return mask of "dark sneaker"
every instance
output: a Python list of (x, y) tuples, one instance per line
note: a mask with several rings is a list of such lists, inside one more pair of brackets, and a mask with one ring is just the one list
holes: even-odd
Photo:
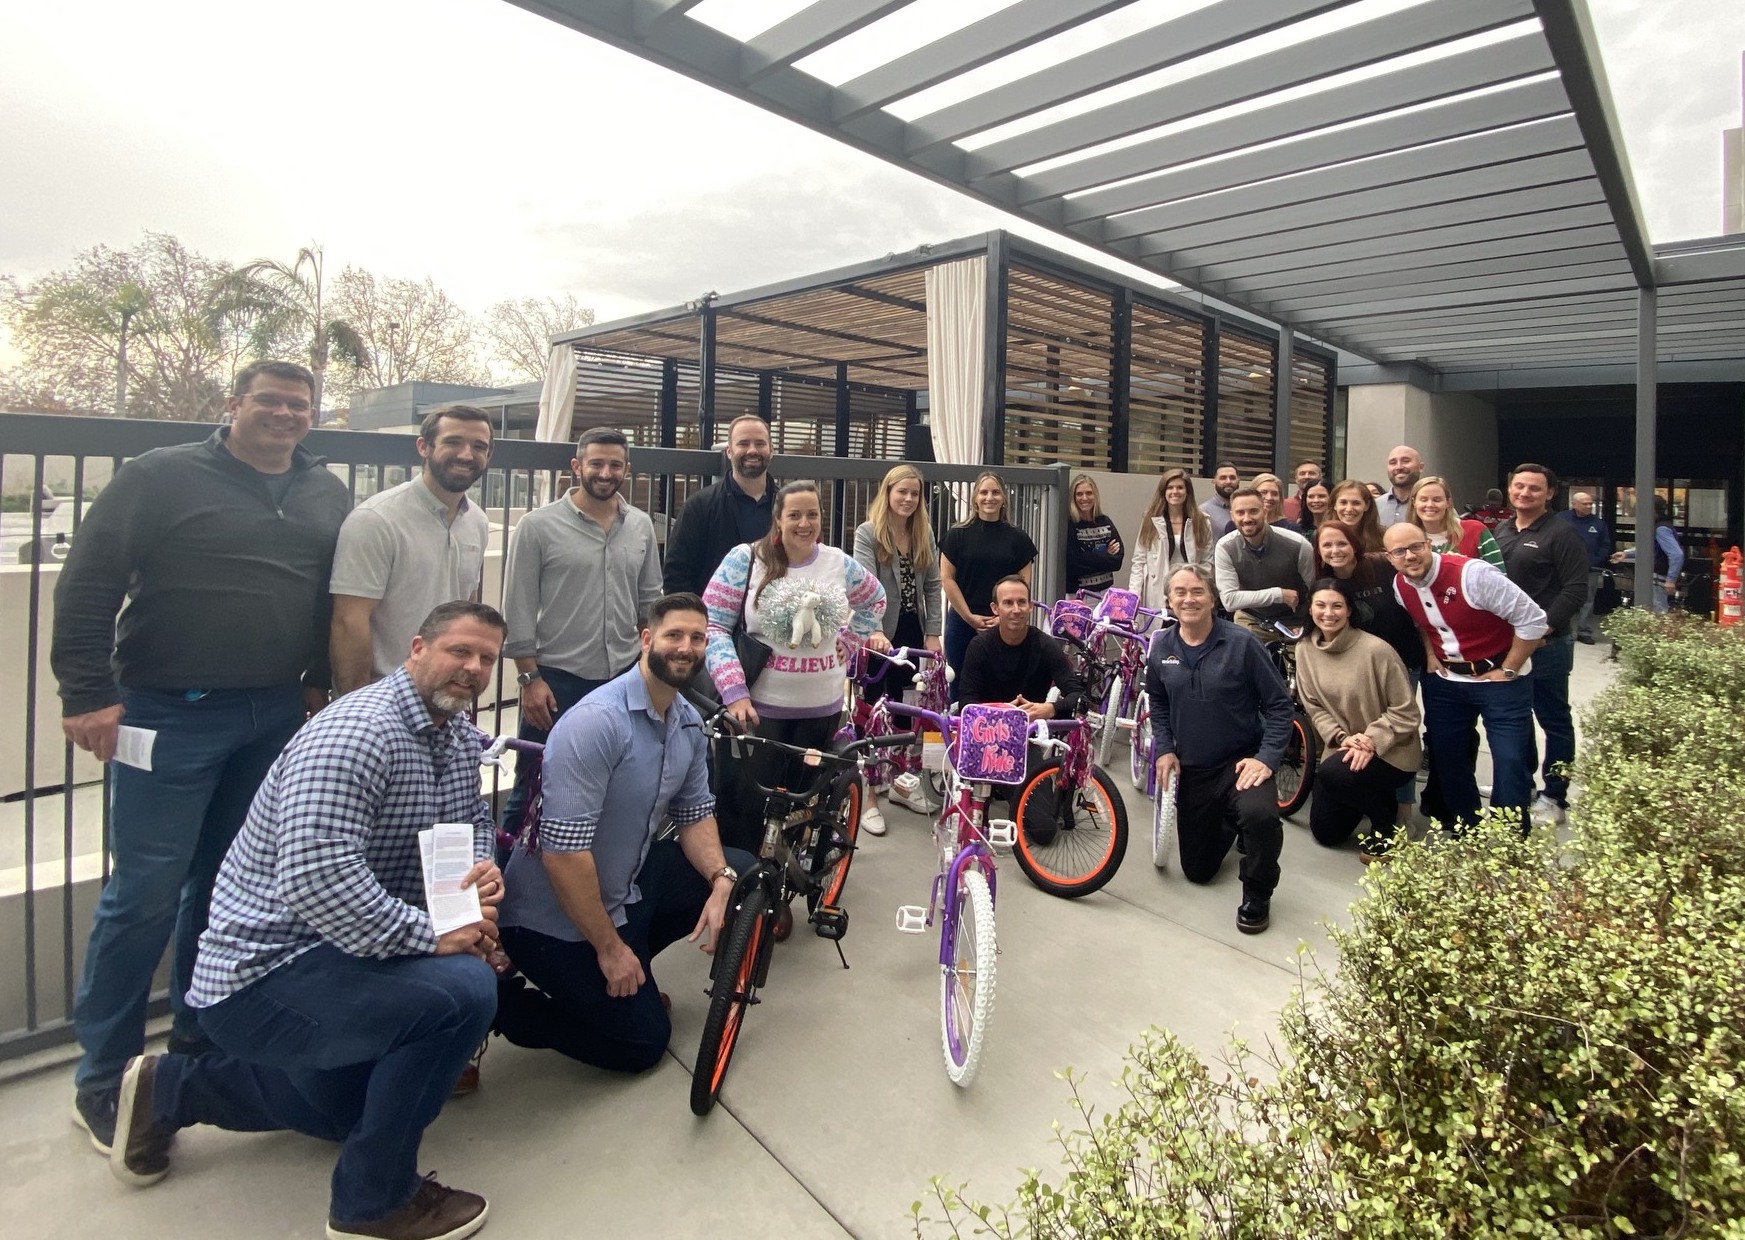
[(72, 1118), (74, 1123), (86, 1131), (94, 1148), (106, 1158), (111, 1152), (120, 1088), (81, 1091), (76, 1096)]
[(1244, 901), (1239, 907), (1237, 914), (1237, 927), (1243, 934), (1259, 934), (1268, 929), (1270, 922), (1270, 899), (1251, 898)]
[(329, 1219), (325, 1232), (330, 1240), (353, 1240), (360, 1237), (369, 1240), (460, 1240), (475, 1233), (486, 1221), (489, 1206), (482, 1196), (441, 1186), (430, 1176), (426, 1176), (412, 1200), (404, 1207), (377, 1220), (343, 1225)]
[(111, 1172), (124, 1183), (142, 1187), (154, 1184), (164, 1178), (169, 1168), (169, 1153), (173, 1134), (157, 1124), (152, 1111), (153, 1088), (158, 1056), (144, 1055), (130, 1060), (120, 1087), (110, 1160)]

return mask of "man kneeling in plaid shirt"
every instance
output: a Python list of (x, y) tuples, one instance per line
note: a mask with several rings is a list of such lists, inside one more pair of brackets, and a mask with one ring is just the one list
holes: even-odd
[[(496, 911), (504, 886), (492, 856), (493, 819), (479, 792), (480, 736), (465, 713), (490, 680), (504, 640), (505, 621), (488, 605), (457, 601), (437, 607), (423, 623), (402, 669), (329, 705), (299, 731), (270, 769), (220, 870), (188, 997), (218, 1054), (137, 1056), (124, 1075), (110, 1166), (122, 1181), (146, 1186), (164, 1177), (175, 1130), (202, 1123), (237, 1131), (293, 1130), (341, 1144), (332, 1185), (327, 1236), (405, 1240), (457, 1240), (478, 1230), (487, 1215), (485, 1198), (420, 1179), (418, 1145), (487, 1030), (495, 1009), (496, 976), (484, 957), (497, 948)], [(478, 889), (484, 920), (437, 937), (426, 909), (418, 832), (442, 822), (472, 822), (475, 863), (465, 881)]]

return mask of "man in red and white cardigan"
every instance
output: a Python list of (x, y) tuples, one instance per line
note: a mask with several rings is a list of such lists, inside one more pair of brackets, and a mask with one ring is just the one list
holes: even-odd
[(1394, 584), (1395, 596), (1415, 622), (1427, 654), (1427, 668), (1421, 684), (1432, 759), (1439, 774), (1444, 802), (1457, 828), (1477, 821), (1480, 805), (1474, 760), (1477, 724), (1482, 718), (1492, 757), (1493, 809), (1517, 815), (1524, 830), (1533, 790), (1534, 755), (1530, 656), (1548, 630), (1546, 613), (1500, 571), (1481, 560), (1433, 552), (1424, 531), (1412, 523), (1390, 525), (1384, 536), (1385, 552), (1398, 571)]

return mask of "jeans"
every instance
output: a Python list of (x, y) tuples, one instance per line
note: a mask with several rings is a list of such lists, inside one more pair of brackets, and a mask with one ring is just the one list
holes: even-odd
[(974, 628), (965, 621), (948, 604), (944, 618), (943, 637), (943, 651), (948, 667), (953, 674), (948, 691), (951, 702), (958, 702), (958, 684), (968, 647), (980, 630)]
[(1421, 681), (1426, 726), (1430, 737), (1433, 770), (1437, 774), (1445, 809), (1455, 825), (1468, 825), (1478, 820), (1480, 805), (1474, 762), (1478, 723), (1482, 718), (1492, 757), (1493, 781), (1492, 808), (1514, 812), (1524, 826), (1532, 795), (1533, 739), (1532, 722), (1533, 686), (1527, 677), (1512, 682), (1456, 681), (1426, 674)]
[(1310, 828), (1317, 842), (1334, 848), (1344, 843), (1367, 817), (1370, 829), (1359, 834), (1360, 844), (1391, 838), (1395, 828), (1396, 790), (1413, 785), (1416, 772), (1402, 770), (1373, 756), (1361, 771), (1353, 771), (1341, 750), (1333, 750), (1318, 766), (1311, 809)]
[(417, 1157), (423, 1131), (437, 1116), (469, 1058), (485, 1036), (495, 1009), (495, 974), (484, 961), (469, 954), (360, 959), (323, 943), (199, 1014), (201, 1025), (223, 1052), (195, 1058), (164, 1055), (154, 1075), (153, 1106), (155, 1122), (172, 1129), (203, 1123), (234, 1131), (294, 1131), (342, 1145), (331, 1181), (330, 1219), (335, 1223), (352, 1224), (378, 1219), (408, 1204), (420, 1185)]
[(1656, 574), (1653, 579), (1654, 584), (1650, 594), (1651, 613), (1657, 615), (1669, 614), (1671, 607), (1671, 600), (1665, 589), (1666, 577)]
[(1574, 762), (1576, 754), (1575, 731), (1569, 697), (1569, 682), (1573, 666), (1575, 638), (1573, 632), (1566, 632), (1548, 639), (1533, 655), (1530, 675), (1533, 712), (1546, 737), (1542, 779), (1544, 795), (1560, 805), (1566, 806), (1569, 785), (1568, 766)]
[[(693, 931), (709, 897), (711, 884), (690, 865), (676, 839), (653, 842), (636, 880), (642, 898), (625, 908), (627, 920), (618, 932), (642, 965), (646, 980), (634, 995), (611, 998), (594, 949), (586, 940), (571, 942), (519, 927), (504, 927), (503, 946), (521, 973), (539, 989), (528, 989), (513, 978), (502, 985), (496, 1028), (513, 1045), (554, 1049), (567, 1056), (610, 1071), (638, 1073), (658, 1065), (671, 1037), (671, 1024), (652, 974), (652, 958)], [(744, 874), (756, 863), (751, 855), (736, 849), (726, 849), (726, 862)]]
[(1270, 776), (1257, 787), (1237, 792), (1234, 760), (1215, 767), (1181, 767), (1178, 785), (1178, 844), (1183, 876), (1198, 885), (1212, 881), (1239, 834), (1245, 844), (1240, 869), (1244, 899), (1269, 899), (1279, 880), (1283, 836), (1275, 780)]
[(1594, 605), (1597, 592), (1603, 580), (1604, 568), (1591, 568), (1589, 572), (1586, 600), (1572, 627), (1579, 637), (1590, 638), (1594, 635), (1592, 623)]
[[(518, 837), (531, 799), (533, 779), (540, 769), (540, 758), (524, 753), (516, 753), (516, 783), (504, 810), (503, 831), (511, 837)], [(586, 679), (558, 669), (540, 665), (538, 670), (554, 697), (553, 723), (586, 696), (610, 681)], [(536, 728), (523, 717), (518, 728), (517, 739), (544, 744), (549, 736), (549, 729)], [(506, 851), (496, 859), (500, 867), (507, 864)]]
[(199, 936), (205, 930), (214, 878), (266, 772), (304, 720), (302, 687), (291, 684), (262, 688), (209, 691), (191, 700), (184, 694), (141, 690), (123, 690), (124, 724), (155, 731), (150, 772), (111, 762), (112, 794), (109, 848), (114, 868), (98, 902), (74, 1009), (75, 1028), (84, 1053), (74, 1076), (81, 1093), (115, 1088), (129, 1059), (143, 1051), (145, 1016), (153, 974), (174, 936), (170, 986), (174, 1036), (189, 1040), (201, 1039), (200, 1024), (183, 999), (191, 982)]

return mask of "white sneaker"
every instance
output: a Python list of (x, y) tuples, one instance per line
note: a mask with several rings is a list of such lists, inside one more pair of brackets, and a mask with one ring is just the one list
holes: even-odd
[(1547, 796), (1541, 794), (1530, 807), (1530, 818), (1535, 825), (1561, 825), (1566, 822), (1567, 812), (1565, 808)]
[(887, 831), (887, 825), (881, 811), (876, 804), (868, 804), (862, 810), (860, 820), (860, 828), (869, 834), (875, 836), (884, 836)]
[(894, 804), (900, 805), (922, 816), (930, 816), (935, 813), (938, 807), (929, 801), (924, 788), (918, 784), (913, 791), (906, 790), (901, 783), (893, 783), (888, 799)]

